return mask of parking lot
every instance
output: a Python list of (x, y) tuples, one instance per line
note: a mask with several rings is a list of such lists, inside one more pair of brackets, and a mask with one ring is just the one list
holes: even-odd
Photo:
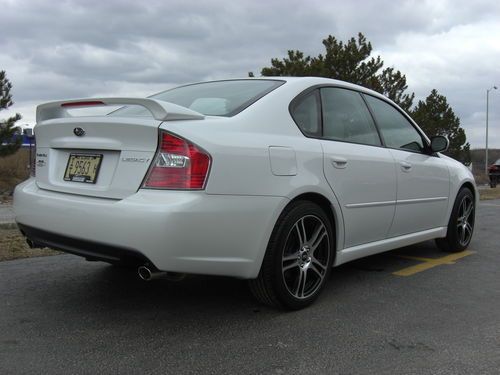
[(138, 280), (133, 271), (114, 268), (103, 263), (91, 263), (69, 254), (4, 262), (0, 263), (0, 374), (45, 373), (56, 374), (115, 373), (292, 374), (297, 373), (372, 374), (497, 374), (500, 367), (500, 265), (499, 257), (500, 231), (500, 200), (480, 202), (475, 235), (468, 252), (450, 256), (441, 252), (430, 242), (393, 251), (344, 265), (334, 270), (326, 290), (312, 307), (296, 312), (282, 312), (258, 305), (252, 298), (243, 281), (228, 278), (192, 277), (178, 283), (162, 280), (146, 283)]

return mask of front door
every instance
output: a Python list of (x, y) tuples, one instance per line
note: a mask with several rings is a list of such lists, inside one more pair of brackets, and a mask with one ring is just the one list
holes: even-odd
[(364, 95), (374, 115), (379, 129), (386, 145), (390, 150), (396, 164), (397, 176), (397, 201), (394, 221), (389, 233), (389, 237), (393, 237), (439, 227), (446, 226), (446, 215), (448, 206), (450, 177), (447, 165), (437, 154), (430, 154), (425, 140), (415, 126), (395, 107), (384, 101), (369, 95)]

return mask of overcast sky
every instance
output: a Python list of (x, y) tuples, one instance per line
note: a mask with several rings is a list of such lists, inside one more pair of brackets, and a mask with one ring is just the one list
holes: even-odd
[(250, 71), (257, 73), (275, 57), (283, 57), (288, 49), (298, 49), (313, 56), (323, 51), (321, 40), (330, 34), (344, 41), (362, 31), (372, 43), (375, 55), (379, 54), (388, 66), (393, 66), (406, 74), (410, 90), (415, 92), (417, 99), (424, 99), (434, 87), (446, 97), (460, 119), (473, 148), (485, 147), (486, 89), (498, 84), (499, 90), (490, 91), (490, 147), (500, 148), (500, 1), (407, 1), (271, 0), (195, 1), (187, 0), (101, 1), (0, 0), (0, 70), (5, 70), (14, 87), (13, 92), (15, 103), (11, 111), (1, 111), (0, 118), (4, 118), (15, 111), (24, 115), (19, 124), (34, 124), (35, 106), (49, 100), (98, 96), (146, 96), (177, 84), (210, 79), (244, 77)]

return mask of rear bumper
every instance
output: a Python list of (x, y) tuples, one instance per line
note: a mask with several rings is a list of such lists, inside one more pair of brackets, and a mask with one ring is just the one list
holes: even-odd
[(48, 247), (53, 249), (60, 250), (87, 258), (89, 260), (98, 260), (113, 263), (120, 263), (139, 266), (150, 262), (143, 254), (133, 249), (121, 248), (87, 240), (77, 239), (35, 228), (19, 223), (17, 225), (23, 234), (30, 240), (31, 244), (38, 248)]
[(14, 198), (14, 209), (19, 226), (33, 241), (83, 256), (112, 262), (125, 259), (149, 262), (159, 270), (188, 273), (233, 276), (243, 278), (253, 278), (258, 275), (266, 247), (276, 220), (289, 199), (282, 197), (211, 195), (201, 192), (141, 190), (125, 199), (117, 200), (78, 196), (39, 189), (32, 178), (16, 187)]

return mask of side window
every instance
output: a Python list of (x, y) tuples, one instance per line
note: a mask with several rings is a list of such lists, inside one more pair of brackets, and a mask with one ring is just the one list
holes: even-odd
[(407, 150), (411, 151), (422, 152), (424, 148), (424, 143), (422, 138), (418, 131), (413, 126), (398, 110), (389, 104), (381, 100), (371, 96), (365, 95), (367, 101), (374, 114), (376, 120), (387, 147)]
[(359, 93), (351, 90), (336, 88), (321, 88), (321, 97), (323, 112), (323, 137), (327, 139), (336, 140), (372, 145), (381, 145), (380, 138), (372, 118), (364, 101)]
[(314, 91), (301, 98), (295, 103), (293, 105), (291, 112), (293, 118), (304, 134), (311, 136), (320, 136), (320, 110), (318, 96), (318, 91), (314, 89)]

